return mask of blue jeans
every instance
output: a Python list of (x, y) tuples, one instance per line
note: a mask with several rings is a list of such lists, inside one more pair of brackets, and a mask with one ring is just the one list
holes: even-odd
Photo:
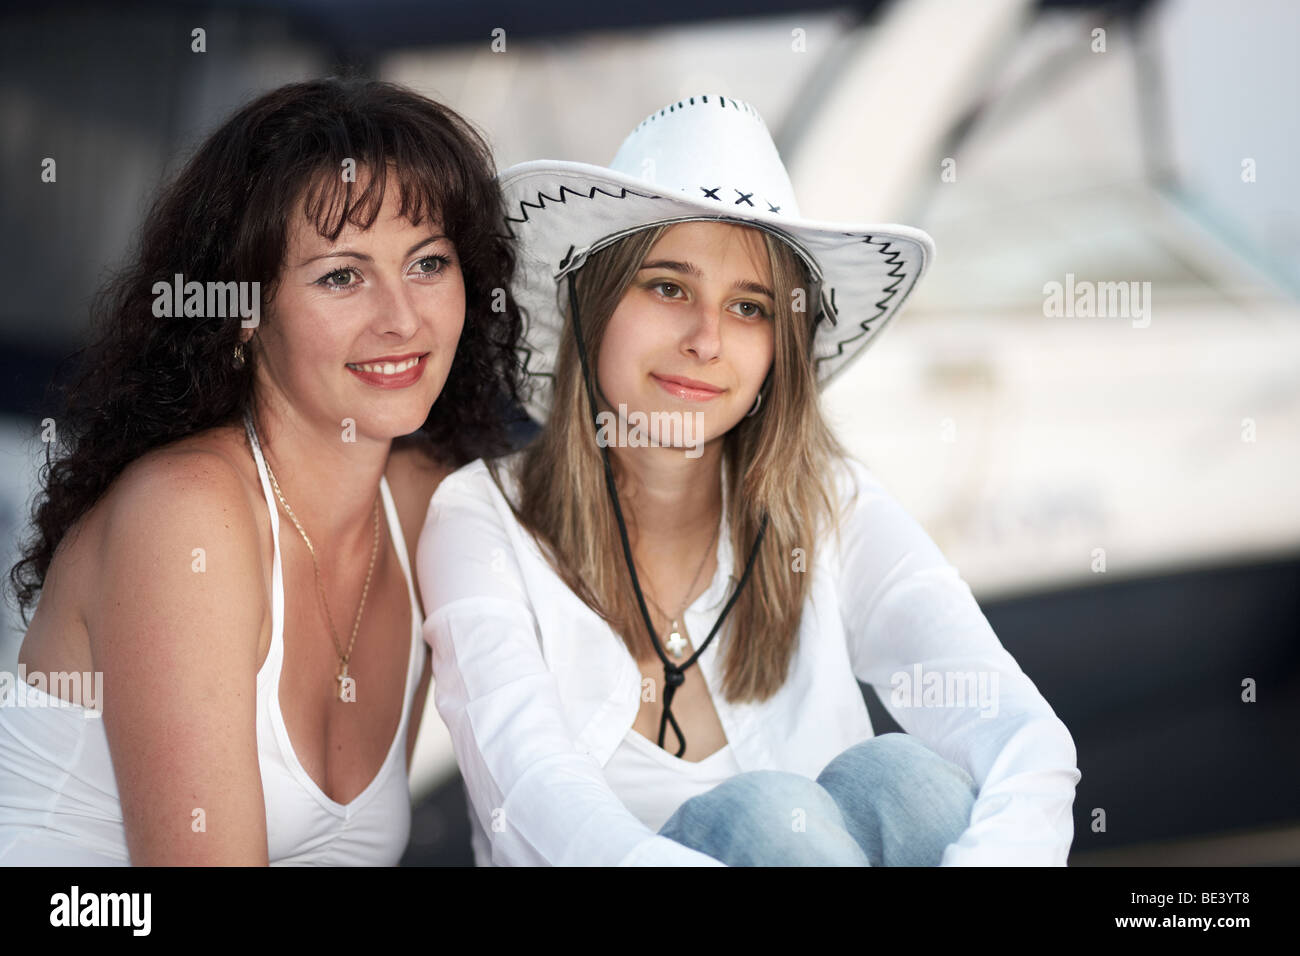
[(825, 767), (815, 781), (791, 772), (764, 770), (742, 773), (683, 803), (658, 833), (732, 866), (937, 866), (945, 848), (966, 830), (978, 789), (969, 774), (906, 734), (892, 733), (868, 739), (844, 750)]

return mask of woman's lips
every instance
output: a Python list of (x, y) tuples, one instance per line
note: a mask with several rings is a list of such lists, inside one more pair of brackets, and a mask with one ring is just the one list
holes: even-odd
[[(350, 364), (345, 366), (355, 376), (367, 384), (384, 389), (396, 389), (408, 387), (421, 379), (429, 352), (419, 356), (411, 367), (390, 374), (380, 370), (366, 370)], [(410, 361), (409, 359), (403, 362), (387, 363), (387, 367), (398, 368)], [(373, 369), (386, 363), (365, 363)]]
[(725, 391), (700, 384), (688, 384), (689, 380), (684, 381), (671, 377), (662, 377), (652, 373), (651, 376), (661, 388), (669, 394), (683, 400), (695, 402), (705, 402), (717, 398)]

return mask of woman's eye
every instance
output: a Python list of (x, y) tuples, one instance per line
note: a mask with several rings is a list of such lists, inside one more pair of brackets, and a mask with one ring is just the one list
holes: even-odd
[(766, 317), (768, 314), (767, 310), (762, 307), (758, 304), (753, 302), (741, 302), (737, 304), (738, 308), (749, 311), (742, 311), (742, 315), (749, 318), (762, 317)]
[(357, 271), (351, 267), (334, 270), (318, 279), (316, 283), (324, 288), (332, 290), (345, 289), (356, 284), (352, 282), (342, 283), (338, 283), (330, 281), (334, 278), (340, 276), (349, 277)]
[[(450, 265), (451, 261), (448, 256), (439, 254), (425, 257), (420, 260), (417, 264), (420, 269), (420, 274), (431, 275), (436, 275), (443, 271)], [(421, 268), (426, 264), (432, 264), (434, 268), (428, 269)]]
[(654, 284), (654, 288), (659, 290), (668, 298), (679, 298), (675, 293), (681, 292), (680, 287), (671, 282), (658, 282)]
[[(360, 280), (360, 275), (354, 267), (347, 267), (331, 271), (315, 282), (330, 291), (342, 291), (360, 284), (360, 281), (335, 281), (338, 277), (349, 278), (354, 275)], [(416, 264), (417, 274), (427, 276), (438, 276), (452, 263), (449, 256), (439, 254), (421, 258)]]

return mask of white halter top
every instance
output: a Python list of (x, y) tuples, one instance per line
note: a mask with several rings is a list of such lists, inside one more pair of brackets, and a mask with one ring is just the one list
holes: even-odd
[[(395, 865), (401, 857), (409, 837), (411, 811), (405, 747), (411, 704), (427, 652), (404, 539), (387, 480), (381, 477), (381, 494), (394, 548), (406, 581), (411, 611), (411, 637), (401, 717), (384, 762), (370, 784), (347, 805), (331, 800), (311, 779), (298, 760), (284, 724), (277, 693), (283, 664), (284, 600), (278, 514), (262, 452), (250, 421), (245, 422), (270, 515), (275, 550), (272, 577), (272, 636), (269, 651), (257, 675), (257, 743), (267, 822), (269, 862), (273, 865)], [(0, 865), (129, 865), (122, 814), (102, 717), (24, 682), (15, 680), (0, 709)]]

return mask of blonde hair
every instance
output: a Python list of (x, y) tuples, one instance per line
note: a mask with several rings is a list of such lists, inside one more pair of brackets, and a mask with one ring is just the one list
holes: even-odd
[[(741, 420), (723, 437), (727, 506), (735, 568), (728, 595), (739, 578), (766, 512), (769, 523), (749, 580), (718, 636), (723, 662), (723, 691), (728, 701), (766, 700), (784, 684), (797, 639), (816, 543), (824, 526), (833, 526), (837, 505), (830, 465), (845, 453), (822, 416), (811, 356), (812, 325), (806, 311), (795, 312), (796, 290), (803, 289), (802, 302), (815, 303), (804, 266), (785, 242), (763, 230), (775, 296), (773, 365), (759, 414)], [(567, 307), (557, 305), (566, 319), (557, 357), (551, 413), (539, 436), (524, 453), (519, 473), (520, 501), (514, 506), (517, 519), (531, 532), (565, 584), (619, 634), (636, 661), (655, 658), (655, 650), (645, 629), (624, 557), (620, 534), (604, 480), (604, 467)], [(576, 275), (576, 294), (588, 361), (594, 371), (607, 323), (652, 246), (669, 226), (661, 225), (638, 231), (592, 254)], [(610, 456), (617, 483), (622, 482), (615, 456)]]

